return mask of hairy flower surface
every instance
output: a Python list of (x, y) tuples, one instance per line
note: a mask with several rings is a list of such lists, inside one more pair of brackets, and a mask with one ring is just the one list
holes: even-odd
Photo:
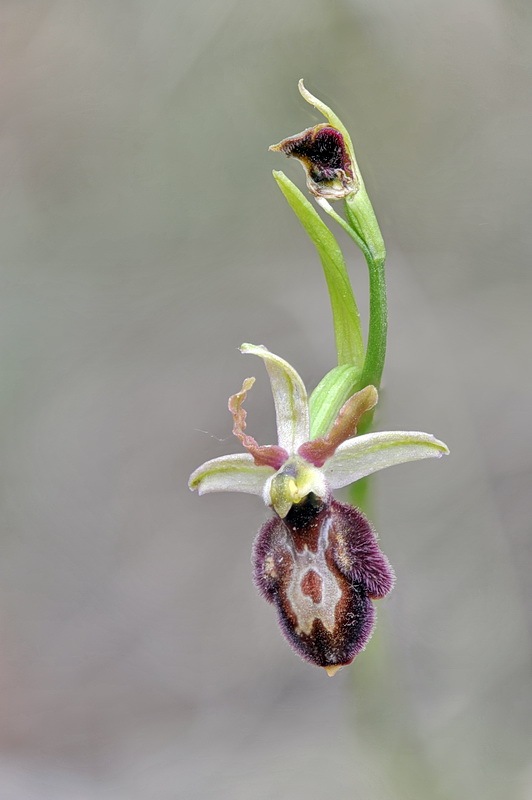
[(262, 357), (269, 374), (276, 412), (278, 444), (261, 446), (246, 432), (246, 412), (242, 406), (255, 378), (246, 378), (241, 391), (229, 398), (229, 408), (234, 420), (233, 432), (249, 452), (220, 457), (206, 462), (190, 476), (189, 487), (201, 494), (217, 491), (235, 491), (260, 495), (275, 515), (261, 527), (253, 548), (254, 579), (261, 594), (276, 607), (282, 631), (290, 644), (302, 658), (326, 669), (331, 676), (342, 666), (349, 664), (364, 647), (372, 632), (375, 614), (372, 601), (385, 596), (394, 585), (393, 571), (378, 546), (374, 529), (360, 510), (335, 500), (331, 491), (350, 484), (385, 467), (448, 453), (447, 446), (429, 434), (417, 432), (375, 432), (356, 437), (356, 428), (362, 415), (374, 407), (378, 398), (374, 386), (366, 387), (346, 401), (325, 436), (310, 440), (309, 408), (305, 386), (297, 372), (285, 361), (262, 346), (243, 344), (240, 351)]

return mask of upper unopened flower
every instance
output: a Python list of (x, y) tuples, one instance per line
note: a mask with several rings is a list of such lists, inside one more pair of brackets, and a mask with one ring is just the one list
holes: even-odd
[(356, 159), (352, 141), (349, 132), (334, 111), (307, 90), (300, 79), (298, 86), (300, 93), (304, 99), (324, 116), (327, 122), (315, 126), (271, 146), (270, 150), (284, 153), (288, 156), (294, 156), (300, 160), (307, 174), (307, 187), (315, 197), (317, 203), (329, 213), (334, 213), (328, 201), (333, 200), (344, 199), (348, 222), (358, 240), (374, 261), (384, 261), (385, 255), (384, 242)]
[(268, 149), (282, 152), (286, 155), (296, 157), (303, 165), (307, 174), (307, 186), (310, 192), (316, 196), (328, 199), (341, 199), (355, 192), (358, 188), (358, 184), (355, 179), (351, 158), (347, 150), (342, 133), (334, 127), (324, 123), (305, 130), (301, 133), (283, 140)]
[(387, 594), (393, 586), (393, 573), (387, 559), (381, 552), (371, 525), (359, 510), (336, 501), (331, 490), (343, 487), (388, 466), (448, 453), (447, 447), (429, 434), (416, 432), (376, 432), (353, 438), (360, 418), (377, 403), (377, 390), (370, 385), (354, 395), (345, 403), (326, 435), (310, 440), (309, 409), (305, 387), (298, 373), (285, 361), (262, 346), (243, 344), (240, 351), (257, 355), (264, 360), (270, 378), (276, 412), (278, 440), (276, 445), (262, 446), (246, 433), (246, 413), (242, 405), (255, 379), (245, 379), (242, 390), (230, 398), (229, 406), (234, 422), (233, 432), (249, 452), (219, 457), (203, 464), (190, 477), (189, 486), (202, 494), (215, 491), (237, 491), (260, 495), (276, 515), (261, 528), (254, 546), (254, 580), (265, 598), (276, 605), (282, 629), (289, 642), (303, 658), (326, 669), (330, 674), (351, 661), (367, 642), (373, 627), (374, 611), (371, 601)]
[(304, 99), (322, 113), (328, 121), (308, 129), (299, 134), (287, 138), (268, 149), (299, 158), (307, 174), (307, 185), (310, 192), (318, 198), (331, 199), (335, 200), (354, 196), (364, 186), (356, 161), (352, 143), (348, 131), (334, 112), (306, 89), (302, 79), (298, 85), (300, 93)]

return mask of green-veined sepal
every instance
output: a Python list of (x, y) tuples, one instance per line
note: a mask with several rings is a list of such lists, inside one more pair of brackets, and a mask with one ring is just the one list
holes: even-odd
[(189, 480), (189, 488), (197, 491), (201, 495), (211, 492), (217, 492), (230, 491), (247, 493), (262, 496), (264, 487), (268, 479), (276, 472), (272, 467), (262, 466), (256, 466), (252, 456), (246, 453), (222, 456), (208, 461), (203, 464), (192, 473)]
[(399, 464), (432, 457), (439, 457), (449, 452), (447, 446), (430, 434), (419, 432), (392, 431), (371, 433), (355, 437), (341, 444), (331, 458), (325, 464), (322, 470), (331, 489), (341, 488), (382, 469)]
[(277, 423), (278, 445), (283, 448), (289, 453), (295, 453), (300, 445), (309, 439), (310, 431), (307, 392), (301, 377), (290, 364), (261, 345), (257, 346), (245, 342), (240, 349), (242, 353), (256, 355), (263, 359), (270, 378), (272, 392), (275, 406)]

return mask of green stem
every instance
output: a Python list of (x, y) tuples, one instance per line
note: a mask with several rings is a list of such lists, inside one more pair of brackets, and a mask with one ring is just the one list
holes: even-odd
[(368, 339), (365, 358), (360, 381), (360, 387), (373, 385), (379, 388), (385, 361), (388, 323), (384, 244), (377, 247), (369, 247), (357, 231), (358, 223), (349, 204), (345, 203), (346, 214), (348, 218), (348, 223), (337, 213), (327, 201), (323, 201), (318, 204), (334, 219), (355, 242), (362, 251), (368, 267), (369, 279), (369, 320)]
[(369, 275), (369, 302), (370, 310), (367, 351), (361, 378), (361, 386), (373, 385), (379, 388), (385, 361), (388, 322), (385, 265), (384, 259), (377, 261), (367, 260)]
[(361, 386), (372, 384), (379, 388), (385, 361), (387, 333), (387, 304), (385, 263), (386, 253), (379, 227), (366, 192), (359, 209), (356, 195), (353, 201), (347, 198), (344, 205), (349, 226), (354, 231), (358, 244), (363, 239), (362, 249), (368, 266), (369, 276), (369, 298), (370, 312), (367, 350), (361, 380)]
[[(363, 252), (368, 267), (370, 311), (369, 319), (368, 342), (362, 371), (356, 390), (372, 384), (379, 388), (385, 361), (387, 334), (387, 302), (385, 264), (385, 250), (376, 219), (373, 214), (374, 222), (370, 247), (359, 234), (360, 224), (348, 203), (344, 204), (349, 222), (344, 220), (326, 200), (317, 201), (321, 208), (339, 224)], [(368, 477), (351, 485), (349, 489), (349, 498), (353, 504), (368, 513), (371, 500), (372, 478)], [(358, 430), (359, 435), (368, 432), (371, 428), (374, 415), (374, 410), (364, 415)]]

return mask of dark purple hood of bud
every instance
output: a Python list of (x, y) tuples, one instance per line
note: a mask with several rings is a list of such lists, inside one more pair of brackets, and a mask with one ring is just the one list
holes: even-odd
[(383, 597), (393, 588), (394, 576), (388, 561), (379, 549), (374, 531), (366, 518), (358, 509), (331, 499), (325, 502), (310, 494), (302, 504), (294, 505), (284, 521), (276, 516), (264, 524), (255, 541), (253, 555), (255, 583), (265, 599), (276, 606), (282, 631), (290, 644), (301, 657), (314, 664), (328, 668), (349, 664), (364, 647), (372, 632), (375, 616), (372, 600)]
[(302, 163), (307, 173), (307, 184), (311, 192), (317, 196), (336, 198), (342, 197), (353, 192), (358, 188), (355, 182), (351, 160), (346, 147), (342, 133), (331, 125), (322, 124), (306, 130), (296, 136), (290, 137), (269, 149), (283, 152), (286, 155), (298, 158)]
[(335, 178), (339, 169), (349, 174), (351, 169), (342, 135), (338, 130), (326, 126), (316, 131), (312, 129), (297, 139), (289, 140), (283, 149), (286, 155), (308, 160), (310, 173), (315, 181), (330, 180)]

